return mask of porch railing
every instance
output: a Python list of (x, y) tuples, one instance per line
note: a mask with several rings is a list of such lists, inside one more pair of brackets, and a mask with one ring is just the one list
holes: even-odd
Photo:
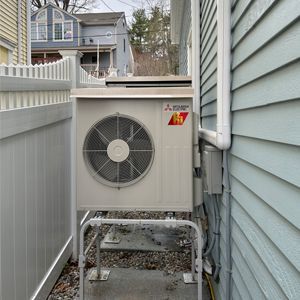
[(80, 83), (83, 84), (89, 84), (87, 85), (94, 84), (100, 84), (104, 85), (105, 84), (105, 80), (104, 78), (100, 79), (95, 77), (91, 74), (86, 71), (83, 67), (80, 67)]
[(96, 78), (104, 78), (108, 76), (109, 74), (109, 68), (99, 68), (99, 70), (97, 70), (97, 64), (81, 64), (81, 67), (90, 75)]
[(33, 57), (31, 60), (33, 65), (34, 64), (44, 64), (51, 63), (61, 60), (61, 57), (45, 57), (47, 58), (41, 57)]

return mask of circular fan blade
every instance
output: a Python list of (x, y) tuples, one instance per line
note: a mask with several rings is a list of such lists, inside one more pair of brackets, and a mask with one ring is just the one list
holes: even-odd
[[(133, 184), (143, 178), (150, 168), (152, 164), (154, 156), (154, 151), (153, 142), (150, 134), (142, 123), (131, 117), (119, 114), (116, 114), (105, 118), (96, 123), (89, 131), (85, 139), (83, 150), (84, 158), (87, 167), (92, 176), (100, 182), (113, 187), (124, 187)], [(122, 148), (129, 150), (129, 155), (124, 156), (124, 161), (112, 160), (114, 158), (110, 155), (120, 155), (122, 158)], [(108, 148), (111, 152), (107, 153)]]

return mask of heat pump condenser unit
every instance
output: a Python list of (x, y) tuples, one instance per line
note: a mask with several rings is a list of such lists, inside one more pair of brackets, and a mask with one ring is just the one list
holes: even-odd
[(76, 193), (78, 210), (141, 210), (164, 211), (192, 211), (193, 204), (192, 139), (193, 121), (192, 98), (192, 88), (121, 88), (79, 89), (72, 92), (75, 99), (76, 137)]

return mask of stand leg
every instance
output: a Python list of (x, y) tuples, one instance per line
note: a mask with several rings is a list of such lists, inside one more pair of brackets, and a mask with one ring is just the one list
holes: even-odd
[(104, 281), (108, 280), (109, 274), (110, 274), (110, 270), (106, 269), (101, 269), (100, 253), (101, 249), (101, 231), (99, 226), (96, 226), (96, 231), (97, 235), (96, 242), (96, 269), (93, 269), (90, 274), (89, 279), (91, 281)]
[(80, 270), (80, 300), (84, 300), (84, 267), (81, 267)]
[(195, 247), (194, 243), (195, 233), (193, 228), (191, 231), (191, 242), (192, 240), (191, 249), (192, 253), (191, 254), (192, 264), (191, 271), (193, 280), (195, 280), (196, 267), (195, 264)]
[(96, 230), (97, 234), (96, 245), (96, 254), (97, 258), (96, 256), (97, 264), (97, 278), (100, 278), (101, 276), (100, 258), (100, 246), (101, 238), (100, 233), (100, 229), (97, 225)]
[(184, 283), (189, 284), (193, 284), (197, 283), (196, 270), (196, 263), (195, 246), (194, 242), (195, 238), (195, 231), (192, 227), (190, 235), (191, 243), (191, 273), (184, 273), (183, 275)]
[(111, 227), (110, 231), (105, 237), (103, 242), (105, 243), (112, 244), (119, 244), (121, 240), (120, 237), (117, 236), (116, 231), (116, 226), (115, 224)]

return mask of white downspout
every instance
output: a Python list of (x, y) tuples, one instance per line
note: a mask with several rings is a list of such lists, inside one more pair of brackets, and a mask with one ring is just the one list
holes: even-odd
[[(217, 120), (216, 131), (217, 132), (201, 128), (199, 130), (199, 137), (200, 137), (214, 145), (221, 150), (226, 150), (230, 148), (231, 144), (231, 128), (230, 107), (231, 103), (230, 90), (230, 84), (231, 72), (230, 68), (231, 52), (231, 1), (217, 0)], [(198, 82), (200, 79), (200, 73), (196, 78)], [(192, 27), (199, 31), (200, 27)], [(200, 64), (194, 64), (200, 68)], [(199, 2), (196, 0), (192, 1), (195, 2)]]
[(31, 63), (31, 1), (29, 0), (27, 0), (27, 65), (30, 65)]
[(192, 0), (191, 3), (192, 27), (192, 61), (193, 63), (191, 67), (192, 69), (192, 86), (194, 90), (193, 107), (194, 124), (193, 135), (193, 161), (194, 175), (193, 179), (194, 195), (194, 206), (198, 206), (203, 203), (202, 180), (200, 176), (196, 175), (196, 170), (199, 170), (201, 166), (201, 162), (199, 150), (199, 144), (198, 129), (200, 125), (200, 0)]
[(21, 64), (22, 52), (22, 0), (18, 0), (18, 13), (17, 18), (18, 22), (17, 29), (18, 34), (17, 38), (18, 48), (18, 64)]
[(194, 90), (193, 109), (194, 112), (199, 115), (200, 113), (200, 1), (198, 0), (192, 0), (191, 2), (192, 20), (192, 62), (193, 60), (192, 69), (192, 86)]

